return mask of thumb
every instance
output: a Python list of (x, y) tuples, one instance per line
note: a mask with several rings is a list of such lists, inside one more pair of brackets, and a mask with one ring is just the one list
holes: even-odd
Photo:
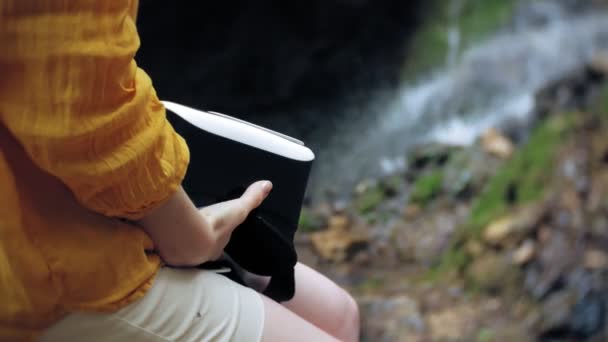
[(250, 185), (239, 199), (244, 210), (248, 213), (257, 208), (268, 195), (271, 191), (273, 184), (269, 181), (259, 181)]

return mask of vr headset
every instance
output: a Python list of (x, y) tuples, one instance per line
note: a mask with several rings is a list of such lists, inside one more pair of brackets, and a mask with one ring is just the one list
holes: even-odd
[(294, 270), (297, 258), (293, 240), (297, 228), (311, 167), (315, 157), (313, 152), (300, 141), (290, 137), (239, 119), (215, 112), (207, 112), (170, 102), (162, 101), (168, 112), (167, 116), (176, 131), (187, 141), (190, 151), (190, 163), (182, 186), (198, 208), (204, 206), (239, 197), (250, 184), (259, 180), (270, 180), (273, 184), (273, 189), (261, 205), (248, 216), (244, 223), (235, 229), (225, 250), (225, 258), (200, 266), (204, 268), (229, 267), (228, 277), (244, 285), (243, 272), (270, 277), (270, 282), (263, 293), (279, 302), (291, 299), (295, 293)]

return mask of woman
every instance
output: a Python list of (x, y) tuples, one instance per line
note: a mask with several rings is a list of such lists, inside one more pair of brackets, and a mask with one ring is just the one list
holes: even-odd
[(240, 198), (197, 210), (180, 186), (189, 160), (188, 148), (166, 120), (164, 108), (157, 98), (149, 78), (132, 60), (139, 45), (135, 22), (137, 0), (76, 0), (68, 1), (0, 0), (0, 201), (0, 340), (74, 340), (217, 341), (353, 341), (358, 339), (358, 309), (352, 298), (335, 284), (304, 265), (296, 265), (296, 296), (283, 306), (214, 272), (187, 268), (218, 257), (228, 242), (232, 230), (267, 196), (273, 184), (263, 181), (252, 184)]

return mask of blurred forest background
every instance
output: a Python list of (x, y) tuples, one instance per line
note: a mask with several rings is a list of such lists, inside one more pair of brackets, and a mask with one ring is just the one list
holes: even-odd
[(317, 155), (296, 241), (300, 260), (316, 267), (353, 293), (362, 308), (364, 341), (608, 341), (608, 72), (608, 0), (341, 0), (286, 2), (267, 0), (182, 3), (175, 5), (149, 0), (141, 2), (138, 25), (143, 43), (136, 60), (150, 74), (161, 98), (240, 117), (289, 134), (306, 142)]

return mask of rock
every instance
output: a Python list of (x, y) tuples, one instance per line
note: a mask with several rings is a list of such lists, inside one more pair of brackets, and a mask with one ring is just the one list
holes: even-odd
[(322, 217), (311, 210), (304, 207), (301, 212), (299, 220), (298, 227), (301, 232), (309, 232), (316, 231), (322, 228), (325, 223)]
[(597, 293), (590, 293), (577, 302), (577, 296), (568, 291), (561, 291), (554, 294), (544, 302), (542, 308), (541, 337), (551, 337), (555, 338), (564, 337), (573, 337), (577, 340), (585, 340), (601, 332), (605, 324), (606, 314), (606, 305), (604, 296)]
[(494, 253), (488, 253), (475, 259), (468, 270), (468, 277), (473, 284), (483, 290), (491, 292), (495, 292), (514, 293), (519, 286), (521, 277), (519, 268), (511, 263), (505, 256)]
[(401, 175), (392, 175), (394, 176), (387, 177), (381, 180), (379, 185), (387, 196), (391, 197), (396, 195), (402, 191), (405, 185), (405, 181)]
[(313, 246), (317, 253), (324, 259), (335, 262), (342, 262), (350, 259), (359, 251), (367, 247), (369, 243), (369, 238), (366, 234), (350, 229), (350, 221), (346, 215), (335, 215), (329, 218), (329, 228), (326, 230), (312, 233), (310, 238)]
[(501, 161), (490, 157), (480, 148), (476, 146), (472, 146), (468, 148), (456, 151), (452, 154), (448, 162), (443, 168), (443, 191), (456, 200), (469, 199), (480, 191), (486, 183), (489, 178), (494, 175)]
[(507, 328), (499, 330), (494, 333), (493, 338), (489, 341), (496, 342), (532, 342), (536, 340), (522, 327), (507, 327)]
[(584, 339), (586, 339), (600, 332), (605, 323), (607, 313), (606, 302), (602, 295), (595, 293), (590, 293), (575, 305), (571, 313), (569, 323), (569, 327), (572, 335)]
[(600, 74), (606, 77), (608, 77), (608, 51), (601, 51), (594, 56), (589, 66), (592, 71), (596, 73)]
[(510, 217), (505, 217), (491, 223), (484, 231), (483, 237), (486, 242), (492, 245), (498, 245), (503, 244), (508, 237), (514, 232), (514, 228), (513, 219)]
[(543, 333), (548, 333), (555, 330), (563, 329), (568, 326), (568, 321), (575, 304), (576, 304), (576, 297), (573, 293), (566, 291), (559, 291), (561, 292), (554, 293), (543, 302), (541, 308), (541, 318), (540, 331)]
[(470, 305), (461, 304), (436, 313), (432, 313), (428, 315), (428, 320), (431, 332), (431, 341), (462, 341), (475, 332), (475, 321), (477, 310), (475, 307)]
[(458, 225), (462, 224), (464, 219), (455, 216), (454, 213), (447, 211), (439, 211), (429, 217), (425, 215), (414, 222), (407, 222), (401, 221), (396, 223), (392, 230), (392, 237), (391, 242), (396, 250), (402, 261), (409, 262), (415, 261), (427, 265), (431, 264), (449, 247), (449, 243)]
[(513, 252), (512, 257), (513, 262), (517, 265), (521, 265), (526, 264), (531, 261), (535, 254), (536, 246), (535, 242), (531, 239), (526, 239), (518, 249)]
[(362, 214), (370, 213), (374, 210), (384, 201), (387, 196), (384, 190), (378, 185), (374, 185), (366, 189), (357, 196), (355, 204), (358, 211)]
[(362, 317), (362, 340), (373, 341), (412, 341), (417, 340), (426, 329), (426, 324), (417, 302), (411, 298), (406, 296), (388, 297), (364, 297), (359, 300), (361, 311), (365, 313)]
[(417, 217), (422, 211), (422, 209), (419, 205), (415, 204), (408, 204), (405, 208), (403, 214), (404, 218), (409, 219), (413, 219)]
[(472, 239), (467, 242), (465, 248), (468, 254), (475, 258), (479, 256), (484, 253), (485, 249), (482, 243), (477, 240)]
[(488, 225), (484, 231), (483, 237), (486, 242), (492, 245), (499, 246), (505, 246), (511, 244), (517, 244), (532, 232), (544, 214), (546, 208), (541, 204), (536, 204), (521, 208), (513, 214), (497, 220)]
[(407, 164), (411, 171), (418, 171), (428, 167), (436, 167), (445, 164), (449, 159), (451, 154), (459, 148), (458, 146), (447, 145), (436, 143), (427, 144), (415, 147), (413, 151), (409, 155)]
[(513, 143), (507, 138), (494, 128), (489, 128), (481, 137), (481, 144), (485, 151), (500, 158), (505, 159), (509, 158), (513, 154), (514, 148)]
[(604, 251), (597, 249), (591, 249), (586, 251), (585, 250), (584, 259), (584, 266), (588, 269), (593, 270), (604, 269), (608, 269), (608, 253)]
[(545, 239), (537, 245), (536, 259), (532, 266), (527, 268), (525, 283), (526, 287), (534, 298), (541, 299), (550, 293), (560, 282), (573, 262), (577, 261), (577, 255), (571, 241), (567, 235), (558, 230), (553, 230), (547, 229), (547, 235)]
[(599, 238), (608, 240), (608, 218), (599, 215), (592, 219), (593, 220), (591, 224), (591, 233), (595, 238)]
[(368, 191), (376, 185), (375, 181), (371, 179), (365, 179), (357, 184), (354, 189), (354, 193), (357, 195), (361, 195)]
[(337, 214), (330, 217), (328, 221), (328, 229), (331, 230), (346, 230), (350, 228), (350, 220), (348, 216), (346, 215), (341, 214)]

